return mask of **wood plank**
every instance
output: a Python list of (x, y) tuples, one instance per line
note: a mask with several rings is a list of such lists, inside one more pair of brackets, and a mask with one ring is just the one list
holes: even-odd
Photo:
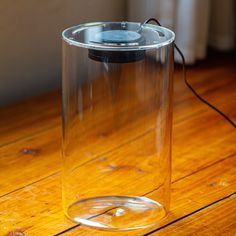
[[(58, 175), (55, 175), (0, 198), (0, 222), (2, 222), (0, 226), (0, 233), (3, 235), (11, 230), (18, 229), (23, 229), (26, 235), (53, 235), (73, 226), (73, 224), (64, 217), (61, 209), (60, 186), (60, 179)], [(167, 219), (162, 223), (163, 225), (167, 223), (190, 213), (213, 202), (233, 193), (236, 187), (236, 167), (235, 156), (231, 156), (226, 159), (185, 178), (175, 182), (172, 186), (172, 198), (171, 213)], [(71, 235), (90, 235), (95, 232), (90, 229), (78, 227)], [(102, 231), (96, 231), (96, 235), (107, 235)], [(130, 235), (139, 235), (136, 230)], [(143, 231), (139, 233), (142, 234), (148, 231)]]
[[(235, 134), (231, 132), (232, 128), (219, 116), (194, 98), (191, 94), (192, 98), (179, 103), (175, 105), (173, 148), (174, 155), (173, 160), (175, 179), (195, 171), (203, 165), (216, 160), (215, 153), (221, 156), (227, 155), (235, 151)], [(12, 173), (8, 177), (8, 181), (0, 181), (0, 195), (3, 195), (14, 190), (46, 177), (46, 176), (58, 171), (60, 164), (60, 128), (54, 128), (35, 136), (6, 146), (0, 149), (0, 175), (2, 180), (8, 173)], [(228, 113), (236, 116), (234, 106), (236, 85), (231, 76), (227, 78), (231, 81), (222, 88), (222, 80), (218, 78), (219, 84), (215, 83), (213, 87), (216, 86), (215, 103), (221, 106), (224, 111)], [(140, 135), (140, 127), (144, 124), (150, 124), (149, 119), (153, 118), (150, 112), (145, 120), (141, 118), (129, 127), (124, 126), (118, 136), (119, 140), (112, 138), (112, 134), (108, 137), (108, 141), (107, 145), (96, 142), (93, 145), (96, 150), (98, 156), (110, 151), (117, 145), (116, 142), (120, 143), (125, 130), (129, 130), (133, 137)], [(182, 100), (182, 96), (187, 96), (188, 92), (186, 90), (185, 93), (180, 93), (178, 99)], [(187, 168), (188, 161), (191, 161), (193, 168)], [(208, 133), (202, 133), (197, 131), (209, 129)], [(91, 147), (91, 142), (87, 142), (84, 146)], [(197, 149), (200, 150), (198, 155), (193, 151)], [(232, 99), (222, 99), (224, 96)], [(174, 164), (177, 159), (180, 164)], [(202, 156), (199, 162), (199, 154)], [(205, 142), (207, 136), (208, 143)], [(186, 166), (186, 171), (182, 169)], [(212, 76), (216, 79), (216, 75)], [(128, 140), (122, 140), (126, 142), (128, 142)], [(182, 166), (179, 170), (178, 166)], [(25, 171), (18, 171), (20, 169)], [(195, 137), (190, 139), (189, 137)], [(209, 124), (207, 123), (213, 121)]]
[(54, 92), (47, 95), (40, 96), (16, 105), (0, 109), (0, 147), (19, 140), (26, 137), (29, 137), (44, 130), (60, 125), (61, 121), (60, 115), (61, 111), (60, 104), (60, 96), (58, 92)]
[[(173, 180), (180, 178), (193, 172), (204, 166), (219, 160), (225, 156), (235, 152), (236, 149), (235, 144), (236, 133), (232, 132), (232, 128), (210, 110), (204, 113), (195, 114), (191, 119), (189, 118), (187, 122), (178, 123), (174, 125), (173, 150)], [(50, 175), (59, 170), (61, 161), (60, 154), (60, 128), (55, 128), (51, 130), (34, 137), (24, 140), (18, 142), (0, 149), (0, 178), (4, 179), (7, 174), (9, 181), (1, 181), (0, 186), (0, 191), (2, 195), (29, 184)], [(109, 143), (96, 146), (98, 156), (109, 153), (116, 144)], [(141, 123), (136, 123), (131, 130), (129, 126), (129, 132), (134, 131), (139, 131), (138, 127)], [(134, 143), (142, 147), (142, 138)], [(129, 146), (129, 141), (125, 144), (119, 152)], [(204, 132), (199, 132), (199, 130), (205, 130), (208, 129), (208, 133)], [(211, 119), (211, 123), (202, 121)], [(89, 148), (90, 141), (86, 144)], [(226, 109), (232, 109), (230, 106)], [(218, 126), (218, 130), (214, 128)], [(208, 142), (205, 141), (207, 137)], [(190, 139), (189, 137), (195, 137)]]
[[(7, 147), (1, 148), (0, 163), (1, 172), (2, 177), (7, 176), (13, 180), (5, 181), (1, 183), (1, 195), (11, 191), (15, 188), (21, 187), (44, 177), (48, 174), (49, 175), (58, 170), (60, 159), (59, 161), (60, 138), (59, 139), (60, 129), (55, 128), (51, 131), (46, 132), (34, 137), (23, 140)], [(174, 155), (179, 153), (178, 158), (186, 153), (190, 153), (191, 154), (195, 147), (202, 147), (202, 153), (205, 153), (204, 149), (211, 151), (215, 149), (217, 153), (222, 156), (225, 150), (225, 156), (235, 149), (229, 148), (234, 146), (235, 135), (230, 131), (233, 130), (224, 123), (224, 121), (217, 114), (205, 107), (207, 111), (206, 115), (197, 113), (197, 115), (194, 119), (189, 117), (204, 105), (196, 101), (191, 102), (187, 101), (179, 104), (176, 108), (183, 112), (175, 116), (174, 129), (174, 134), (173, 151)], [(110, 150), (115, 145), (110, 142), (107, 146), (95, 145), (99, 148), (98, 153), (99, 155)], [(133, 130), (137, 134), (134, 137), (139, 134), (139, 128), (142, 123), (149, 124), (149, 116), (146, 120), (141, 119), (133, 126)], [(213, 130), (208, 133), (198, 134), (198, 130), (202, 130), (207, 128)], [(204, 142), (211, 132), (213, 141), (208, 144)], [(234, 104), (229, 103), (225, 110), (229, 111), (233, 110)], [(230, 86), (228, 93), (232, 96), (234, 93), (234, 86)], [(214, 124), (209, 125), (201, 122), (205, 120), (212, 120)], [(177, 127), (178, 121), (184, 121), (188, 118), (188, 121)], [(228, 140), (232, 145), (227, 144), (226, 151), (224, 147)], [(196, 137), (193, 139), (187, 139), (188, 135)], [(214, 129), (215, 125), (218, 126), (218, 130)], [(17, 170), (24, 168), (24, 172)], [(27, 153), (27, 149), (28, 149), (33, 151)], [(222, 134), (222, 136), (218, 138), (218, 134)], [(189, 105), (193, 109), (189, 110)], [(45, 170), (45, 166), (50, 167)], [(88, 141), (87, 146), (91, 145)], [(220, 152), (219, 147), (223, 148)], [(128, 129), (132, 134), (132, 130)], [(180, 141), (182, 140), (187, 140), (184, 142)], [(50, 158), (46, 157), (50, 154)], [(223, 124), (222, 129), (220, 124)], [(127, 129), (125, 126), (123, 130)], [(218, 146), (219, 142), (222, 144)], [(6, 189), (3, 188), (5, 184)]]
[(206, 236), (212, 235), (217, 236), (236, 236), (236, 194), (233, 195), (223, 200), (209, 206), (188, 217), (168, 226), (163, 229), (159, 230), (151, 235), (162, 236), (166, 235), (179, 236), (179, 235), (184, 236), (189, 236), (193, 235)]
[[(46, 96), (42, 96), (23, 103), (0, 110), (0, 146), (6, 145), (6, 144), (34, 134), (50, 128), (60, 124), (60, 97), (58, 93), (53, 93)], [(189, 69), (188, 75), (195, 88), (204, 95), (205, 92), (209, 91), (209, 87), (213, 91), (217, 89), (217, 96), (221, 94), (218, 88), (224, 88), (224, 86), (233, 81), (235, 81), (235, 68), (229, 65), (225, 67), (222, 66), (218, 68), (204, 69), (201, 70)], [(195, 99), (197, 101), (183, 83), (180, 70), (178, 70), (175, 77), (176, 83), (175, 97), (174, 102), (177, 104), (183, 100), (191, 98)], [(225, 92), (223, 98), (233, 101), (232, 98)], [(213, 96), (213, 104), (218, 104), (218, 103)], [(226, 76), (227, 79), (221, 79)], [(176, 111), (178, 117), (178, 108)]]
[[(46, 95), (40, 96), (25, 102), (5, 108), (0, 108), (0, 147), (7, 144), (50, 128), (60, 124), (60, 106), (60, 93), (56, 92)], [(203, 64), (197, 67), (188, 68), (188, 76), (194, 86), (199, 92), (203, 93), (211, 87), (213, 89), (222, 87), (235, 77), (236, 68), (228, 60), (227, 56), (225, 62), (214, 67), (215, 65), (209, 62), (207, 67)], [(183, 82), (181, 68), (176, 68), (175, 77), (176, 95), (174, 101), (177, 104), (183, 100), (193, 97), (190, 91), (186, 87)], [(223, 79), (226, 75), (227, 80)], [(216, 103), (213, 99), (214, 105)]]
[(21, 140), (15, 143), (0, 148), (0, 196), (7, 194), (7, 193), (23, 187), (48, 176), (58, 171), (59, 171), (61, 162), (60, 154), (60, 133), (61, 131), (59, 126), (48, 131), (46, 131), (30, 138)]
[[(170, 213), (159, 225), (157, 229), (177, 220), (194, 212), (201, 208), (205, 207), (213, 202), (217, 201), (231, 194), (235, 193), (235, 189), (236, 179), (233, 174), (236, 170), (235, 156), (232, 157), (207, 168), (192, 175), (183, 179), (179, 180), (172, 184), (172, 200), (171, 204)], [(116, 232), (112, 232), (100, 231), (93, 229), (81, 226), (80, 226), (61, 234), (66, 236), (73, 235), (79, 235), (83, 236), (95, 234), (97, 236), (116, 235)], [(154, 228), (152, 229), (147, 229), (129, 232), (129, 235), (135, 235), (133, 236), (143, 235), (147, 233), (155, 230)], [(127, 232), (120, 232), (119, 235), (127, 235)], [(223, 167), (227, 167), (224, 165), (228, 165), (227, 170)], [(228, 192), (226, 189), (223, 190), (224, 187), (228, 188)], [(148, 195), (146, 196), (152, 197), (150, 196), (154, 193)], [(229, 168), (231, 170), (228, 172)]]
[[(50, 111), (49, 106), (47, 113), (42, 108), (42, 114), (30, 118), (30, 122), (23, 116), (19, 122), (15, 117), (16, 124), (12, 126), (13, 130), (3, 123), (3, 137), (6, 133), (6, 138), (7, 142), (3, 142), (0, 158), (1, 174), (1, 179), (10, 178), (10, 186), (6, 186), (8, 181), (1, 181), (2, 194), (7, 194), (5, 197), (13, 195), (17, 198), (22, 207), (25, 206), (22, 197), (26, 195), (17, 196), (13, 194), (23, 191), (26, 186), (26, 191), (32, 192), (28, 187), (37, 185), (38, 184), (28, 185), (57, 172), (59, 165), (59, 129), (52, 126), (48, 126), (47, 121), (40, 121), (45, 117), (49, 116), (49, 123), (53, 124), (54, 111)], [(188, 90), (177, 86), (177, 95), (176, 115), (174, 129), (174, 153), (179, 153), (173, 156), (174, 181), (178, 180), (218, 161), (222, 160), (226, 156), (235, 152), (235, 133), (232, 132), (232, 128), (220, 117), (195, 99)], [(231, 72), (236, 70), (221, 69), (217, 70), (222, 76), (226, 74), (229, 78), (223, 81), (218, 75), (218, 73), (211, 75), (205, 70), (199, 84), (197, 75), (194, 71), (190, 71), (193, 81), (201, 91), (201, 93), (212, 99), (216, 105), (220, 105), (223, 110), (233, 117), (235, 117), (235, 86), (235, 75)], [(53, 229), (54, 220), (45, 222), (48, 228)], [(12, 224), (10, 222), (9, 227), (18, 227), (18, 221), (14, 220)], [(68, 228), (68, 223), (62, 222), (61, 228)], [(108, 150), (106, 144), (100, 151), (103, 153)], [(23, 188), (10, 194), (8, 193), (18, 188)], [(15, 212), (14, 205), (8, 208)], [(54, 185), (49, 181), (49, 189)], [(203, 83), (204, 79), (208, 79), (210, 82)], [(40, 191), (36, 190), (37, 199)], [(25, 219), (30, 215), (25, 214), (23, 218)], [(27, 200), (31, 203), (31, 198), (28, 196)], [(207, 130), (207, 132), (199, 132), (199, 130)], [(58, 201), (51, 197), (50, 201)], [(35, 115), (38, 109), (33, 109)], [(27, 209), (32, 206), (26, 204)], [(133, 128), (138, 132), (134, 127), (139, 124), (137, 122)], [(27, 122), (31, 124), (27, 128)], [(20, 114), (20, 109), (16, 114)], [(20, 132), (15, 132), (14, 128)], [(35, 134), (38, 132), (43, 132), (40, 134)], [(47, 190), (48, 186), (44, 185)], [(37, 106), (32, 104), (29, 106)], [(17, 139), (21, 139), (18, 143)], [(14, 114), (13, 109), (11, 114)], [(39, 182), (44, 182), (46, 179)]]

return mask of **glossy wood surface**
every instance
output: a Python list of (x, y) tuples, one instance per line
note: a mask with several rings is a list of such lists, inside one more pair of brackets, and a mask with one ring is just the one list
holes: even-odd
[[(181, 70), (176, 68), (175, 78), (174, 105), (172, 176), (172, 191), (171, 212), (158, 227), (138, 231), (122, 232), (111, 232), (99, 231), (74, 224), (64, 217), (61, 208), (60, 170), (61, 157), (60, 147), (61, 143), (60, 112), (60, 97), (57, 92), (52, 93), (9, 107), (1, 109), (0, 114), (0, 235), (16, 235), (17, 231), (23, 235), (35, 236), (60, 235), (146, 235), (236, 235), (236, 205), (235, 201), (236, 187), (236, 130), (220, 116), (205, 105), (198, 101), (185, 85), (182, 78)], [(194, 67), (189, 67), (187, 74), (190, 82), (202, 96), (223, 111), (236, 122), (236, 68), (235, 63), (236, 59), (234, 55), (214, 55), (206, 61), (200, 63)], [(138, 134), (141, 121), (132, 127), (132, 131)], [(137, 145), (143, 145), (147, 140), (147, 136), (144, 135)], [(125, 145), (121, 152), (128, 152), (132, 145)], [(107, 147), (100, 147), (101, 152), (106, 152)]]

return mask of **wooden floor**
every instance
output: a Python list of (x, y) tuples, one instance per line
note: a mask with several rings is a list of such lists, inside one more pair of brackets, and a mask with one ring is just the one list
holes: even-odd
[[(234, 128), (215, 112), (197, 100), (185, 85), (182, 77), (181, 70), (177, 68), (175, 76), (174, 109), (173, 147), (172, 170), (172, 191), (171, 212), (160, 227), (145, 230), (120, 233), (106, 232), (87, 228), (69, 221), (63, 215), (61, 207), (60, 172), (61, 159), (60, 154), (61, 135), (60, 102), (59, 92), (55, 92), (0, 110), (0, 119), (0, 235), (25, 235), (29, 236), (66, 235), (103, 235), (182, 235), (222, 235), (227, 236), (236, 235), (236, 133)], [(188, 68), (187, 75), (190, 82), (202, 96), (227, 114), (236, 123), (236, 56), (231, 54), (212, 54), (208, 60)]]

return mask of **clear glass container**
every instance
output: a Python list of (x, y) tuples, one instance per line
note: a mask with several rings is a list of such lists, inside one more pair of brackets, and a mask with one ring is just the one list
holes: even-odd
[(174, 33), (168, 29), (150, 24), (145, 24), (126, 22), (99, 22), (80, 25), (66, 29), (63, 33), (63, 83), (62, 87), (63, 111), (63, 169), (62, 180), (63, 206), (66, 216), (78, 223), (106, 230), (129, 230), (143, 228), (155, 225), (168, 213), (170, 200), (171, 158), (172, 102), (173, 51)]

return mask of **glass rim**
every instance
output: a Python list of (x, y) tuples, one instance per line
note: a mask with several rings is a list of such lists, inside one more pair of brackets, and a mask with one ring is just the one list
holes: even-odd
[[(94, 22), (81, 24), (70, 27), (62, 31), (62, 40), (69, 44), (70, 45), (89, 49), (100, 50), (118, 51), (136, 50), (140, 50), (155, 49), (163, 47), (169, 45), (174, 42), (175, 38), (175, 33), (171, 30), (167, 28), (160, 26), (152, 24), (146, 23), (148, 24), (143, 25), (140, 22), (116, 21), (112, 22)], [(130, 45), (126, 46), (116, 45), (117, 46), (103, 44), (89, 43), (87, 43), (79, 42), (71, 38), (72, 33), (83, 30), (90, 27), (95, 26), (100, 26), (106, 24), (111, 24), (113, 23), (123, 23), (136, 24), (140, 26), (141, 27), (147, 27), (158, 32), (164, 33), (168, 33), (168, 38), (165, 40), (161, 42), (153, 43), (149, 45)], [(70, 35), (66, 35), (69, 31)]]

